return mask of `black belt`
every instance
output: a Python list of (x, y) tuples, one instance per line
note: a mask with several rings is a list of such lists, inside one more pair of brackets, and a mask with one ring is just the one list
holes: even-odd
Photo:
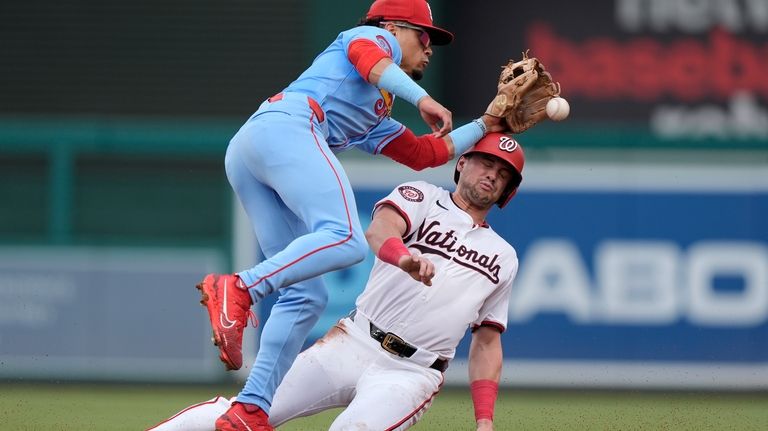
[[(400, 337), (390, 332), (386, 332), (376, 326), (370, 321), (370, 335), (374, 340), (378, 341), (384, 350), (396, 356), (410, 358), (417, 350), (417, 348), (407, 343)], [(438, 358), (428, 367), (443, 372), (448, 368), (449, 360)], [(355, 311), (349, 316), (354, 322)]]

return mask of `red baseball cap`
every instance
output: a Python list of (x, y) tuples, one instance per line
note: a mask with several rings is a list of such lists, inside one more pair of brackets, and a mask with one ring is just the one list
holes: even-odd
[(422, 28), (429, 34), (431, 41), (433, 45), (446, 45), (452, 42), (454, 35), (448, 31), (433, 25), (432, 15), (430, 6), (426, 0), (375, 0), (366, 15), (366, 19), (371, 19), (380, 17), (385, 20), (398, 21), (404, 21)]

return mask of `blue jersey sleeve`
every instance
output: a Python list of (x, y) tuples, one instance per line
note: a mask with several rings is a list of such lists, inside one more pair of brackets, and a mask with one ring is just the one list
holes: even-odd
[(371, 154), (380, 154), (384, 147), (396, 138), (402, 135), (406, 129), (404, 125), (389, 117), (387, 117), (380, 122), (377, 126), (372, 129), (364, 139), (357, 143), (357, 147), (362, 150)]
[(367, 26), (359, 26), (342, 33), (342, 42), (345, 53), (348, 53), (349, 46), (353, 41), (361, 38), (369, 40), (375, 43), (392, 58), (393, 62), (400, 65), (402, 58), (402, 52), (399, 44), (396, 38), (389, 32), (379, 27)]

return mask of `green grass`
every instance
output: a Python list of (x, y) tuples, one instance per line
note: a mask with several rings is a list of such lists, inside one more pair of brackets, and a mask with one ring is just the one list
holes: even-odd
[[(502, 390), (496, 408), (496, 430), (768, 430), (768, 393), (709, 393), (602, 391)], [(231, 386), (98, 385), (44, 384), (18, 384), (0, 383), (0, 430), (101, 430), (144, 430), (190, 404), (211, 398), (217, 394), (234, 394), (240, 388)], [(472, 408), (468, 390), (459, 388), (448, 388), (443, 390), (420, 423), (411, 429), (418, 431), (473, 430)], [(282, 427), (281, 431), (326, 430), (338, 410), (294, 421)]]

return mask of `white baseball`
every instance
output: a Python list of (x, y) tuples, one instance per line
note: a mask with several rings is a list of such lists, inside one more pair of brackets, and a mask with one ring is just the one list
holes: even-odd
[(549, 118), (555, 121), (560, 121), (565, 119), (568, 117), (570, 110), (569, 104), (566, 99), (559, 97), (554, 97), (547, 102), (546, 107), (546, 113)]

